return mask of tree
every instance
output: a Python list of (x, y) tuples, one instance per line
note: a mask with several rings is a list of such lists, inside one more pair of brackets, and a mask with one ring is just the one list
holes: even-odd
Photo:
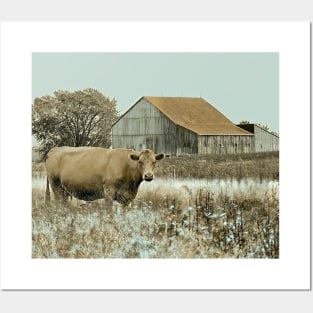
[(266, 131), (269, 131), (271, 129), (267, 126), (269, 125), (258, 123), (257, 125), (261, 128)]
[(110, 99), (95, 89), (90, 88), (72, 92), (61, 90), (54, 92), (54, 96), (45, 96), (35, 99), (32, 108), (32, 133), (38, 142), (38, 149), (42, 157), (45, 157), (49, 150), (55, 146), (93, 146), (110, 147), (111, 143), (111, 125), (118, 117), (118, 112), (116, 108), (117, 102), (115, 98)]
[(240, 125), (245, 124), (249, 124), (251, 123), (247, 120), (243, 120), (239, 122)]

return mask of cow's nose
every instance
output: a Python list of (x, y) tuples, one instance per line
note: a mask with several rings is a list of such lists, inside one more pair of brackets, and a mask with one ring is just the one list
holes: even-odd
[(147, 181), (151, 181), (155, 178), (154, 177), (153, 173), (146, 173), (144, 176), (144, 180)]

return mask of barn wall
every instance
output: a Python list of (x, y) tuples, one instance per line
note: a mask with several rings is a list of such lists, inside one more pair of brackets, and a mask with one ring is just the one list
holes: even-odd
[(247, 153), (254, 152), (254, 135), (203, 135), (199, 137), (199, 143), (198, 147), (199, 154), (228, 154)]
[(279, 151), (279, 137), (267, 131), (255, 124), (240, 124), (236, 126), (238, 126), (250, 132), (254, 133), (255, 137), (255, 152)]
[(190, 154), (197, 153), (198, 146), (197, 135), (182, 127), (176, 125), (163, 114), (146, 100), (143, 98), (124, 115), (112, 128), (112, 148), (130, 148), (138, 151), (149, 148), (156, 152), (156, 153), (161, 152), (171, 155), (182, 154)]
[(279, 149), (279, 137), (278, 137), (263, 129), (256, 125), (254, 125), (255, 143), (255, 151), (257, 152), (278, 151)]
[(175, 141), (176, 151), (176, 155), (194, 154), (198, 154), (198, 135), (182, 127), (177, 125), (176, 128), (176, 133), (174, 141)]

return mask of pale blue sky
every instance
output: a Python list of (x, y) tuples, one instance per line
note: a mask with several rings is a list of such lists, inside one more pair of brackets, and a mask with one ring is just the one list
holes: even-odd
[(245, 120), (255, 123), (267, 124), (272, 131), (279, 131), (279, 53), (274, 53), (33, 53), (32, 60), (32, 88), (33, 98), (48, 95), (59, 89), (72, 91), (92, 87), (97, 89), (105, 95), (116, 98), (118, 102), (118, 110), (122, 113), (133, 104), (142, 96), (173, 96), (200, 97), (205, 99), (235, 123)]

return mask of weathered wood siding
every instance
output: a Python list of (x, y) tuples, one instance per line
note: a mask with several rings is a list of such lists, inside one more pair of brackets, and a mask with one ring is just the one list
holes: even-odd
[(146, 148), (149, 148), (156, 152), (162, 152), (170, 155), (183, 154), (194, 154), (198, 153), (198, 136), (186, 129), (175, 124), (156, 108), (143, 98), (124, 115), (112, 128), (112, 148), (130, 148), (139, 151)]
[(256, 125), (254, 125), (255, 143), (255, 151), (257, 152), (278, 151), (279, 149), (279, 137), (278, 137), (271, 133), (263, 129)]
[(255, 148), (255, 152), (264, 152), (275, 151), (279, 151), (279, 137), (267, 131), (255, 124), (245, 124), (241, 125), (237, 125), (240, 127), (252, 133), (254, 133), (255, 137), (255, 142), (254, 144)]
[(199, 149), (198, 147), (199, 154), (230, 154), (245, 153), (249, 153), (254, 152), (254, 135), (252, 134), (250, 135), (207, 135), (199, 136)]

